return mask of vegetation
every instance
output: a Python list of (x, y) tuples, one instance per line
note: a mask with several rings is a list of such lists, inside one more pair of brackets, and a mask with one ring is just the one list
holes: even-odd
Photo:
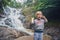
[(22, 7), (21, 6), (21, 3), (18, 3), (14, 0), (1, 0), (0, 3), (0, 13), (3, 12), (3, 7), (6, 7), (7, 5), (11, 7), (18, 8)]
[[(49, 17), (50, 14), (47, 13), (51, 13), (49, 11), (54, 10), (50, 8), (60, 7), (59, 3), (60, 5), (60, 0), (27, 0), (27, 2), (25, 2), (22, 6), (21, 3), (17, 3), (16, 0), (0, 0), (0, 13), (4, 12), (3, 11), (3, 7), (5, 7), (7, 5), (11, 7), (18, 8), (22, 8), (22, 12), (23, 12), (25, 16), (32, 16), (30, 15), (34, 16), (34, 13), (38, 10), (42, 10), (44, 13), (44, 15)], [(50, 10), (50, 9), (51, 9), (52, 10)]]
[[(22, 5), (23, 8), (25, 8), (29, 7), (30, 8), (35, 11), (37, 10), (41, 10), (51, 7), (57, 7), (55, 6), (59, 3), (56, 3), (60, 0), (52, 0), (54, 1), (50, 0), (27, 0), (27, 2)], [(0, 3), (1, 5), (0, 6), (2, 7), (7, 5), (13, 7), (17, 8), (21, 7), (21, 4), (22, 3), (17, 3), (16, 0), (1, 0)], [(25, 7), (26, 5), (27, 7)]]
[(31, 1), (28, 0), (26, 4), (27, 6), (32, 8), (34, 11), (37, 10), (41, 10), (51, 7), (56, 7), (58, 1), (56, 0), (51, 1), (53, 0), (29, 0)]
[(17, 7), (15, 8), (20, 7), (21, 7), (21, 3), (18, 3), (14, 0), (1, 0), (0, 2), (2, 7), (5, 7), (7, 5), (13, 7)]
[[(48, 19), (51, 14), (51, 12), (48, 12), (54, 9), (53, 8), (59, 7), (60, 2), (59, 4), (60, 1), (58, 0), (52, 0), (54, 1), (50, 0), (29, 0), (24, 4), (27, 6), (23, 8), (23, 12), (26, 16), (26, 13), (28, 17), (30, 15), (35, 16), (33, 14), (38, 10), (40, 10), (44, 12), (44, 15), (48, 17)], [(29, 15), (28, 16), (28, 14), (29, 14)], [(49, 18), (49, 20), (50, 20), (50, 19)]]

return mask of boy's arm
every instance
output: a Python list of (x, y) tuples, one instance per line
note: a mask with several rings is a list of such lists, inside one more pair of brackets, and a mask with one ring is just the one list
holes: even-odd
[(43, 17), (44, 21), (47, 22), (49, 21), (47, 19), (44, 15)]

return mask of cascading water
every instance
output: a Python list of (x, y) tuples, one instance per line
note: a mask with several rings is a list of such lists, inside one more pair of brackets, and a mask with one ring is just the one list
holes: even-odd
[(7, 7), (3, 8), (4, 10), (5, 15), (4, 13), (5, 17), (0, 20), (0, 26), (7, 26), (9, 28), (13, 28), (19, 31), (25, 32), (26, 33), (30, 35), (32, 35), (32, 33), (27, 31), (26, 28), (23, 27), (23, 23), (25, 16), (24, 17), (21, 13), (22, 8), (18, 9), (9, 7), (8, 5)]
[[(5, 25), (18, 29), (18, 30), (23, 28), (24, 30), (23, 25), (21, 20), (25, 18), (24, 17), (21, 13), (21, 9), (18, 9), (12, 8), (8, 6), (4, 9), (4, 10), (6, 17), (2, 20), (5, 22), (1, 25)], [(20, 21), (19, 19), (20, 17)], [(19, 28), (19, 26), (20, 26), (20, 27)]]

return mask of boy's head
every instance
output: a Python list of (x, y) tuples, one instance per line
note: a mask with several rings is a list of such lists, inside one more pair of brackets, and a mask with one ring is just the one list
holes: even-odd
[(35, 15), (36, 15), (36, 18), (39, 18), (37, 19), (42, 18), (43, 14), (42, 15), (42, 11), (37, 11)]

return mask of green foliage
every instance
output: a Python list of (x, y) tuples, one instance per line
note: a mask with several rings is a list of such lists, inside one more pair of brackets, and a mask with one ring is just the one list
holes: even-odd
[(6, 7), (7, 5), (11, 7), (17, 8), (21, 8), (21, 6), (22, 8), (21, 3), (17, 3), (15, 0), (11, 1), (13, 0), (1, 0), (0, 3), (0, 13), (3, 13), (3, 7)]
[(37, 2), (39, 3), (36, 5), (36, 9), (38, 10), (45, 9), (50, 7), (54, 7), (54, 5), (50, 3), (53, 3), (48, 0), (42, 0)]
[(1, 0), (0, 2), (2, 6), (4, 6), (8, 5), (9, 2), (11, 2), (11, 0)]
[[(50, 7), (55, 7), (54, 3), (55, 4), (54, 2), (56, 1), (48, 0), (27, 0), (27, 1), (24, 5), (28, 6), (24, 8), (26, 9), (27, 8), (31, 8), (29, 9), (33, 11), (32, 12), (34, 12), (38, 10), (43, 10)], [(28, 12), (30, 11), (25, 10)], [(22, 12), (25, 13), (25, 12), (26, 11)], [(29, 13), (31, 14), (31, 12)], [(23, 8), (23, 10), (24, 10), (24, 9)]]
[(2, 7), (8, 5), (8, 6), (17, 8), (21, 7), (21, 3), (17, 3), (15, 0), (11, 1), (13, 0), (3, 0), (0, 2), (2, 6)]
[(10, 7), (19, 8), (21, 7), (21, 3), (17, 3), (15, 0), (8, 3), (10, 4), (8, 4)]
[[(33, 0), (29, 2), (27, 2), (27, 6), (32, 8), (32, 9), (36, 11), (37, 10), (41, 10), (51, 7), (55, 7), (56, 3), (56, 0), (52, 0), (54, 1), (50, 0)], [(35, 3), (33, 2), (34, 1), (35, 1)]]
[(0, 13), (3, 13), (3, 6), (6, 7), (4, 6), (8, 5), (8, 3), (12, 0), (0, 0)]
[[(45, 14), (46, 16), (50, 14), (47, 14), (48, 11), (49, 10), (49, 8), (53, 8), (53, 7), (56, 7), (56, 5), (58, 5), (59, 4), (59, 0), (27, 0), (27, 2), (24, 5), (26, 5), (26, 7), (23, 7), (23, 13), (24, 13), (24, 15), (28, 16), (28, 15), (31, 15), (35, 17), (33, 13), (35, 13), (37, 10), (47, 11), (47, 12), (45, 12)], [(48, 9), (48, 10), (45, 9)], [(32, 12), (34, 12), (32, 13)], [(28, 15), (27, 14), (28, 14)]]

